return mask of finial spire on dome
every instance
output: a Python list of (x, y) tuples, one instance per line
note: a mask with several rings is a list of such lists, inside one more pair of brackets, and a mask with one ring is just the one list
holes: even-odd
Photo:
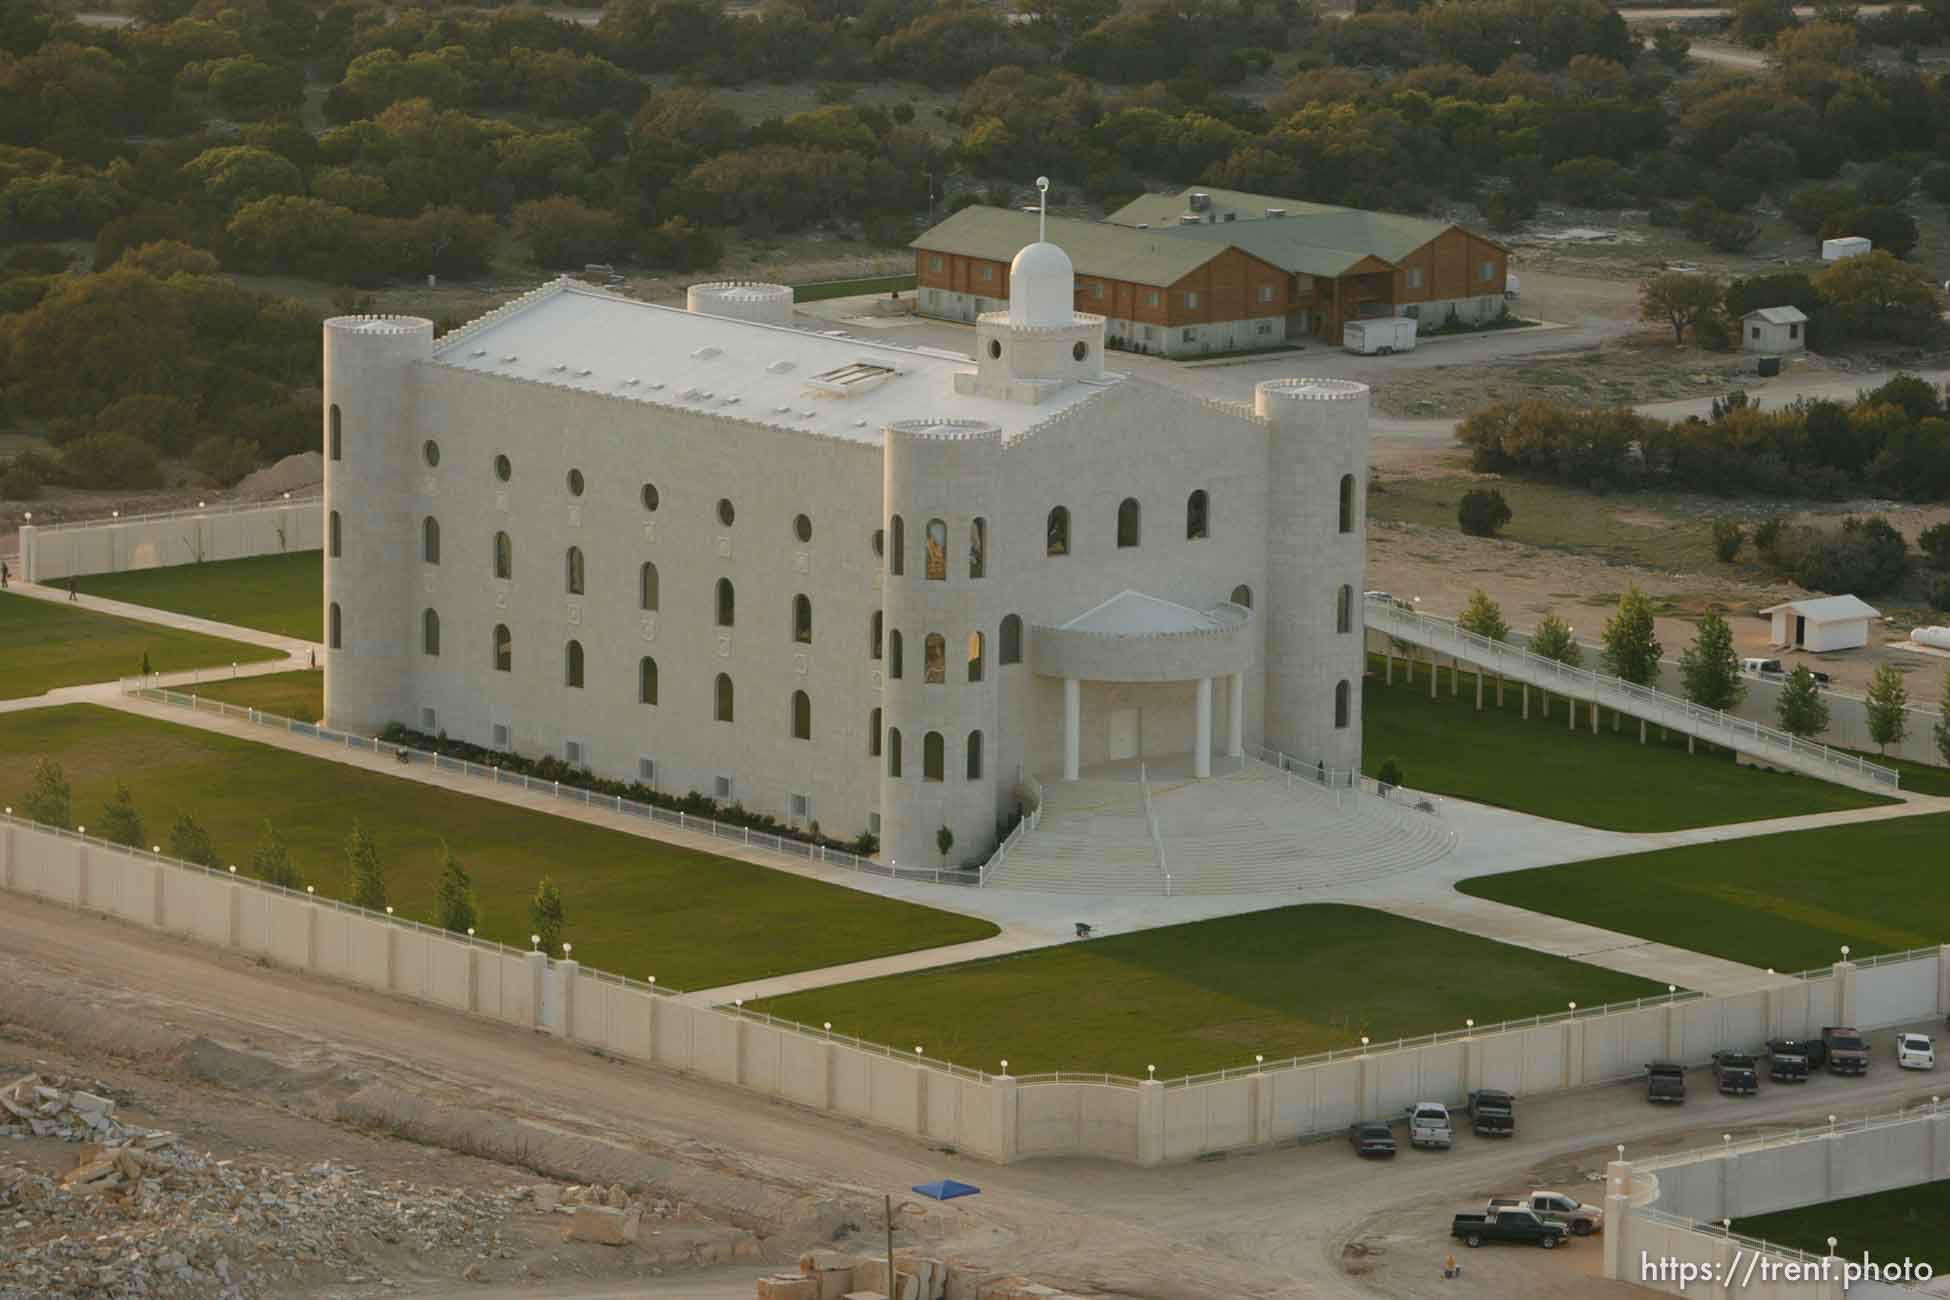
[(1039, 227), (1038, 242), (1046, 242), (1047, 204), (1047, 194), (1050, 187), (1050, 179), (1046, 176), (1039, 176), (1036, 181), (1036, 185), (1039, 192)]

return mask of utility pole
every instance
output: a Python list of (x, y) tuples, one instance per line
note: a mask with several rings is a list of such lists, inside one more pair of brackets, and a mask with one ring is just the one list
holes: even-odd
[(896, 1288), (896, 1270), (893, 1245), (893, 1225), (891, 1203), (891, 1195), (887, 1194), (885, 1199), (886, 1242), (887, 1250), (887, 1300), (899, 1300)]

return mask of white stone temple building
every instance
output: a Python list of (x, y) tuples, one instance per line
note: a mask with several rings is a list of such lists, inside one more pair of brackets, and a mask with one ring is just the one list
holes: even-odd
[(325, 323), (327, 723), (372, 730), (393, 722), (535, 757), (545, 753), (676, 794), (696, 790), (847, 839), (874, 829), (885, 861), (939, 866), (938, 829), (953, 830), (952, 863), (981, 861), (1018, 808), (1023, 774), (1050, 784), (1117, 760), (1171, 756), (1198, 777), (1255, 744), (1334, 770), (1360, 763), (1367, 389), (1350, 381), (1284, 380), (1259, 384), (1253, 404), (1220, 404), (1104, 368), (1104, 318), (1074, 311), (1070, 258), (1041, 241), (1015, 257), (1008, 310), (978, 320), (973, 357), (796, 329), (768, 292), (694, 293), (687, 312), (560, 280), (437, 340), (425, 319), (345, 317)]

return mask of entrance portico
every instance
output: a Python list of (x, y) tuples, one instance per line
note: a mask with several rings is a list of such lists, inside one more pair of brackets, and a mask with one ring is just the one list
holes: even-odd
[[(1203, 611), (1127, 589), (1064, 623), (1034, 627), (1032, 667), (1037, 674), (1063, 681), (1063, 781), (1076, 782), (1082, 765), (1083, 683), (1185, 683), (1193, 692), (1192, 767), (1195, 778), (1209, 778), (1213, 745), (1215, 680), (1223, 678), (1227, 692), (1227, 755), (1243, 757), (1245, 673), (1252, 663), (1251, 609), (1226, 601)], [(1141, 709), (1117, 709), (1111, 713), (1105, 757), (1112, 760), (1140, 757), (1144, 751)]]

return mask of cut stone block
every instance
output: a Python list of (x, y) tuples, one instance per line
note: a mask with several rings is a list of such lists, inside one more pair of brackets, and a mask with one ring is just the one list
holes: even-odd
[(640, 1216), (633, 1212), (618, 1210), (603, 1206), (583, 1205), (576, 1208), (569, 1235), (573, 1239), (615, 1246), (627, 1245), (635, 1242), (639, 1234)]
[(781, 1274), (757, 1280), (756, 1300), (818, 1300), (818, 1283), (815, 1278), (802, 1274)]

